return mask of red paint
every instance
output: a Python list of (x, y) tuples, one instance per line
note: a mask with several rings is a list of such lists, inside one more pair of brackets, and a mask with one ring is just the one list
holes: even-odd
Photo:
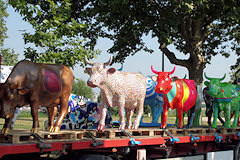
[[(46, 143), (50, 143), (52, 146), (52, 148), (43, 150), (43, 152), (58, 151), (66, 150), (65, 149), (66, 146), (68, 150), (82, 150), (82, 149), (95, 151), (96, 152), (101, 149), (118, 148), (129, 146), (131, 146), (129, 137), (122, 138), (112, 139), (107, 138), (99, 139), (97, 140), (101, 140), (105, 143), (101, 146), (98, 146), (96, 149), (90, 145), (94, 142), (89, 138), (81, 140), (70, 140), (50, 142), (46, 141)], [(166, 136), (158, 136), (149, 136), (144, 138), (140, 136), (134, 136), (136, 141), (141, 141), (141, 145), (136, 145), (135, 147), (143, 148), (154, 147), (161, 148), (159, 147), (163, 145), (168, 146), (174, 146), (172, 154), (174, 153), (174, 148), (181, 145), (181, 148), (187, 148), (183, 150), (182, 155), (187, 155), (189, 151), (189, 146), (193, 144), (190, 136), (174, 136), (174, 138), (179, 138), (180, 141), (173, 144), (168, 140), (172, 137)], [(12, 144), (0, 143), (0, 157), (1, 159), (4, 155), (11, 154), (34, 153), (39, 153), (41, 149), (37, 147), (37, 143), (34, 142), (30, 144)], [(197, 140), (195, 146), (199, 146), (200, 153), (204, 153), (212, 151), (216, 151), (217, 149), (211, 147), (207, 149), (208, 143), (215, 144), (215, 136), (213, 133), (209, 133), (206, 135), (195, 135), (201, 138)], [(230, 134), (219, 134), (219, 136), (223, 136), (222, 143), (226, 143), (228, 141), (239, 140), (237, 134), (228, 133)], [(200, 148), (202, 143), (203, 148)], [(158, 157), (159, 155), (162, 153), (158, 153)]]
[(45, 70), (43, 76), (44, 84), (47, 90), (51, 92), (60, 92), (61, 90), (61, 80), (59, 76), (55, 73), (49, 70)]

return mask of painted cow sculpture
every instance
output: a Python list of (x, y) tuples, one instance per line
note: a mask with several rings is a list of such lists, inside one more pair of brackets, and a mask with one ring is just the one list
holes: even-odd
[[(101, 102), (100, 104), (102, 108), (101, 111), (101, 116), (99, 124), (97, 130), (104, 130), (105, 120), (108, 106), (114, 107), (117, 106), (119, 110), (120, 124), (119, 129), (125, 129), (124, 109), (126, 110), (127, 122), (127, 128), (137, 129), (138, 128), (143, 111), (144, 100), (146, 92), (146, 84), (145, 77), (140, 74), (124, 72), (119, 71), (114, 68), (106, 69), (106, 66), (110, 65), (112, 60), (112, 56), (109, 61), (103, 64), (99, 63), (95, 63), (91, 62), (85, 57), (85, 62), (93, 67), (91, 68), (86, 68), (86, 72), (91, 76), (87, 82), (88, 86), (93, 87), (99, 87), (101, 90)], [(137, 115), (133, 126), (131, 126), (131, 118), (135, 108), (137, 109)]]
[(232, 126), (233, 127), (237, 127), (238, 120), (239, 114), (239, 101), (240, 99), (239, 86), (235, 84), (231, 84), (226, 82), (220, 82), (225, 79), (226, 74), (221, 78), (211, 78), (206, 75), (206, 73), (204, 73), (205, 78), (209, 80), (209, 83), (208, 81), (204, 82), (205, 85), (209, 87), (209, 89), (208, 94), (212, 97), (214, 98), (213, 105), (213, 111), (214, 115), (213, 120), (212, 127), (215, 128), (217, 127), (217, 119), (219, 111), (224, 111), (225, 119), (224, 127), (226, 128), (230, 128), (231, 126), (230, 115), (234, 113), (234, 120)]
[[(213, 112), (213, 104), (214, 98), (213, 98), (208, 94), (209, 88), (210, 87), (205, 87), (203, 90), (203, 95), (206, 106), (206, 113), (205, 111), (207, 118), (208, 116), (208, 125), (211, 126), (211, 120)], [(218, 118), (223, 125), (224, 125), (224, 121), (220, 116), (220, 111), (218, 108), (219, 113), (218, 111)]]
[[(56, 132), (60, 130), (60, 128), (63, 118), (66, 116), (68, 107), (68, 98), (71, 92), (73, 80), (73, 74), (71, 70), (63, 65), (45, 64), (30, 62), (32, 61), (23, 60), (16, 64), (11, 73), (4, 84), (0, 84), (0, 117), (5, 119), (5, 123), (1, 132), (3, 134), (9, 133), (11, 123), (16, 107), (20, 107), (30, 103), (32, 118), (33, 116), (33, 126), (31, 132), (38, 132), (39, 126), (38, 113), (38, 109), (39, 105), (47, 106), (48, 110), (48, 120), (49, 118), (48, 130), (52, 132)], [(57, 105), (60, 105), (60, 115), (54, 126), (54, 118), (56, 114), (57, 110)]]
[(152, 123), (158, 123), (158, 122), (160, 115), (163, 111), (163, 95), (155, 92), (155, 88), (157, 84), (156, 82), (152, 80), (150, 76), (147, 76), (146, 79), (146, 94), (145, 98), (144, 105), (149, 105), (151, 109), (152, 113)]
[[(195, 83), (193, 80), (181, 79), (176, 79), (176, 81), (172, 81), (172, 80), (169, 76), (174, 73), (175, 69), (175, 66), (172, 72), (159, 72), (154, 70), (152, 66), (151, 65), (152, 72), (156, 74), (159, 76), (153, 76), (153, 81), (157, 81), (157, 85), (155, 89), (157, 93), (161, 93), (165, 96), (162, 97), (164, 98), (163, 111), (162, 119), (161, 128), (166, 128), (166, 121), (168, 113), (169, 108), (173, 109), (177, 108), (177, 116), (179, 121), (178, 124), (178, 128), (183, 128), (183, 112), (187, 112), (188, 110), (192, 109), (196, 101), (197, 97), (197, 92)], [(192, 119), (192, 113), (190, 119)]]

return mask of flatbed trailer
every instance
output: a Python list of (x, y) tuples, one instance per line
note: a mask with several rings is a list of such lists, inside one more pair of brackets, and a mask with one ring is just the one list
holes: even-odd
[[(207, 128), (176, 129), (176, 128), (171, 127), (167, 129), (151, 128), (140, 128), (137, 130), (127, 130), (121, 131), (116, 128), (106, 129), (101, 132), (94, 130), (66, 130), (56, 133), (52, 133), (40, 130), (38, 134), (31, 134), (29, 130), (14, 130), (9, 134), (4, 136), (0, 136), (0, 160), (12, 159), (10, 160), (19, 159), (36, 159), (40, 160), (47, 159), (72, 159), (76, 160), (85, 159), (131, 159), (146, 159), (165, 158), (196, 155), (206, 155), (206, 153), (211, 152), (233, 150), (235, 159), (238, 159), (240, 143), (239, 128), (225, 129), (220, 127), (215, 129)], [(51, 153), (58, 153), (58, 156), (50, 158), (47, 155)]]

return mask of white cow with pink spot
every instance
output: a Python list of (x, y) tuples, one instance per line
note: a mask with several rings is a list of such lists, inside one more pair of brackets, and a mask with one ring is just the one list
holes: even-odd
[[(105, 122), (106, 115), (108, 106), (114, 107), (117, 106), (119, 110), (120, 125), (119, 127), (120, 131), (125, 129), (125, 124), (124, 109), (126, 110), (127, 124), (127, 128), (138, 129), (141, 117), (143, 113), (143, 109), (145, 96), (146, 92), (146, 82), (145, 77), (140, 74), (136, 73), (122, 72), (119, 71), (114, 68), (106, 69), (106, 66), (110, 65), (112, 61), (112, 56), (109, 61), (103, 64), (101, 63), (94, 63), (89, 61), (85, 55), (85, 62), (93, 67), (84, 69), (91, 76), (87, 82), (88, 86), (93, 87), (99, 87), (101, 90), (101, 102), (100, 104), (102, 108), (101, 111), (101, 116), (99, 124), (97, 130), (104, 130)], [(137, 111), (137, 116), (132, 127), (131, 118), (136, 107)]]

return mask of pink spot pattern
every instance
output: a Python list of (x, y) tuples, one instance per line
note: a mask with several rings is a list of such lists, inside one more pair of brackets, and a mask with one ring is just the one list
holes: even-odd
[[(143, 112), (143, 108), (146, 91), (146, 82), (145, 77), (140, 74), (136, 73), (125, 72), (121, 72), (113, 68), (107, 69), (105, 64), (95, 63), (87, 63), (93, 66), (90, 73), (90, 77), (87, 83), (90, 86), (98, 86), (101, 90), (101, 115), (98, 130), (103, 130), (104, 128), (106, 115), (108, 106), (114, 107), (118, 107), (119, 113), (120, 124), (119, 129), (124, 131), (125, 127), (125, 112), (126, 110), (127, 124), (126, 128), (138, 129), (139, 125)], [(135, 121), (132, 126), (131, 118), (135, 109), (136, 109), (137, 115)]]

